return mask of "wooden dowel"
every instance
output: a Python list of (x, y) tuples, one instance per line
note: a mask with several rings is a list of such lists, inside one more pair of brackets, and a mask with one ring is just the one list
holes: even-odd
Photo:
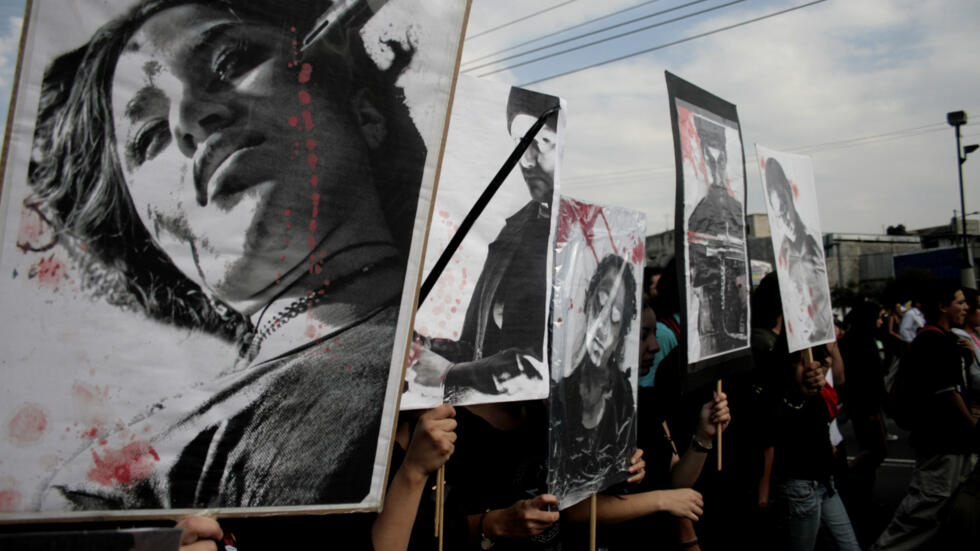
[(589, 551), (596, 551), (596, 535), (597, 513), (597, 498), (596, 494), (592, 494), (590, 502), (590, 538)]
[(437, 472), (435, 515), (435, 535), (438, 539), (438, 549), (442, 551), (443, 533), (444, 499), (445, 465), (441, 465)]
[[(717, 450), (717, 468), (719, 472), (722, 470), (722, 424), (718, 423), (716, 426)], [(718, 379), (716, 383), (716, 390), (720, 395), (722, 392), (722, 380)]]

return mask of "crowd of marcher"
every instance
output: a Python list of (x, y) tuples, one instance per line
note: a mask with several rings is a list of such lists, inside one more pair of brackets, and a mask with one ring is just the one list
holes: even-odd
[[(725, 394), (706, 389), (682, 394), (676, 269), (646, 273), (641, 329), (637, 448), (629, 467), (632, 478), (597, 495), (598, 549), (920, 549), (977, 540), (977, 452), (980, 442), (976, 421), (980, 406), (980, 305), (976, 291), (941, 282), (926, 287), (908, 310), (897, 304), (885, 309), (870, 300), (857, 304), (838, 325), (838, 341), (806, 351), (787, 352), (778, 282), (774, 273), (765, 277), (751, 295), (753, 368), (725, 378)], [(544, 401), (455, 407), (444, 405), (425, 412), (406, 412), (400, 420), (383, 513), (320, 517), (282, 517), (214, 520), (197, 517), (184, 522), (186, 549), (215, 549), (224, 528), (224, 542), (242, 550), (278, 548), (309, 540), (309, 547), (391, 550), (435, 548), (435, 471), (445, 465), (444, 549), (554, 550), (588, 548), (590, 509), (589, 499), (560, 512), (546, 487), (548, 412)], [(907, 492), (884, 531), (873, 519), (875, 475), (887, 453), (886, 415), (890, 415), (907, 431), (917, 459)], [(831, 424), (846, 419), (852, 426), (858, 447), (848, 459)], [(717, 430), (725, 431), (721, 471), (714, 466)]]

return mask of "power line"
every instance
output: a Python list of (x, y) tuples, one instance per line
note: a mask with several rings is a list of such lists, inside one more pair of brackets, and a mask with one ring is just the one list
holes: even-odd
[[(946, 130), (946, 123), (933, 123), (889, 132), (823, 143), (800, 146), (785, 150), (791, 153), (815, 153), (875, 144), (901, 138), (914, 137)], [(672, 171), (676, 168), (672, 165), (661, 165), (650, 167), (643, 167), (613, 172), (604, 172), (562, 179), (562, 185), (580, 189), (613, 185), (628, 185), (649, 182), (648, 178), (654, 173)], [(746, 165), (757, 163), (757, 156), (746, 156)], [(576, 185), (577, 182), (590, 182), (585, 185)]]
[(525, 41), (498, 51), (469, 60), (463, 61), (461, 65), (466, 65), (480, 61), (518, 48), (554, 36), (613, 17), (620, 14), (637, 9), (643, 6), (659, 1), (660, 0), (648, 0), (631, 7), (622, 9), (600, 17), (594, 18), (578, 24), (567, 27), (561, 30), (552, 32), (530, 40)]
[[(746, 0), (732, 0), (730, 2), (698, 11), (671, 19), (666, 20), (636, 29), (556, 52), (550, 54), (511, 65), (478, 75), (478, 76), (483, 77), (536, 62), (596, 45), (612, 40), (620, 38), (693, 17), (730, 6)], [(680, 7), (686, 7), (700, 2), (704, 0), (697, 0)], [(546, 46), (534, 51), (547, 48)], [(482, 66), (495, 64), (489, 63)], [(510, 57), (520, 57), (518, 55)]]
[(520, 84), (519, 86), (523, 87), (597, 67), (672, 46), (725, 31), (804, 8), (826, 1), (827, 0), (815, 0), (811, 2), (755, 18), (689, 37), (607, 60), (542, 78)]
[[(617, 28), (625, 26), (654, 17), (685, 8), (705, 1), (707, 0), (694, 0), (694, 1), (656, 12), (612, 25), (599, 29), (541, 46), (532, 49), (507, 56), (477, 66), (465, 68), (462, 72), (468, 72), (485, 67), (554, 47), (608, 31)], [(613, 37), (609, 37), (609, 40), (658, 26), (667, 23), (662, 23), (633, 31)], [(566, 50), (564, 53), (572, 50)]]
[(508, 22), (472, 35), (465, 36), (465, 39), (473, 39), (490, 33), (537, 16), (577, 1), (578, 0), (568, 0), (561, 3), (538, 11), (533, 13)]

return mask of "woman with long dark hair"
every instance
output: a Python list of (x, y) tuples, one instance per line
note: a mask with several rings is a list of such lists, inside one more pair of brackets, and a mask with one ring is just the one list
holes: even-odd
[(92, 455), (82, 451), (56, 476), (42, 506), (102, 509), (267, 506), (358, 502), (366, 496), (378, 467), (377, 452), (399, 305), (426, 150), (394, 81), (410, 62), (413, 50), (391, 41), (391, 65), (381, 71), (363, 49), (356, 18), (344, 19), (322, 38), (301, 50), (299, 45), (328, 2), (250, 2), (242, 0), (148, 0), (101, 28), (62, 72), (50, 71), (30, 176), (35, 202), (62, 234), (78, 242), (118, 279), (148, 316), (180, 326), (204, 330), (239, 343), (242, 357), (216, 384), (215, 394), (192, 412), (175, 412), (164, 430), (130, 454), (139, 469), (91, 477)]

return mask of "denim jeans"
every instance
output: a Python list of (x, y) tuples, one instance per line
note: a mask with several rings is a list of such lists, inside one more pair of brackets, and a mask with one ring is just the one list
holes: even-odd
[(781, 534), (786, 543), (783, 548), (793, 551), (812, 551), (816, 543), (818, 533), (822, 525), (841, 551), (860, 551), (860, 547), (843, 504), (831, 481), (827, 483), (811, 480), (788, 479), (777, 482), (774, 488), (774, 507)]

